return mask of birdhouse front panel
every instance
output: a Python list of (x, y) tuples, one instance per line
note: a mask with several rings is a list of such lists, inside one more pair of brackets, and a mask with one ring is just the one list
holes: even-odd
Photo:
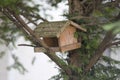
[(63, 32), (60, 33), (59, 41), (59, 45), (62, 52), (69, 51), (67, 50), (72, 50), (80, 47), (81, 46), (78, 42), (77, 37), (76, 39), (74, 35), (76, 31), (76, 28), (71, 25), (70, 25), (66, 27)]
[(67, 26), (69, 27), (66, 27), (64, 31), (60, 34), (59, 41), (59, 46), (63, 46), (75, 43), (77, 43), (77, 38), (74, 37), (74, 33), (76, 32), (76, 28), (72, 26)]

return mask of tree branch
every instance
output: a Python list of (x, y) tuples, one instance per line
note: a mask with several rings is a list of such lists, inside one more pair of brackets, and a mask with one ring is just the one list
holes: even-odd
[(50, 47), (46, 45), (42, 40), (37, 37), (34, 33), (28, 26), (24, 21), (19, 15), (15, 14), (15, 12), (7, 8), (4, 8), (2, 12), (4, 13), (2, 14), (4, 14), (12, 21), (14, 22), (12, 23), (16, 23), (14, 24), (29, 36), (35, 40), (38, 44), (44, 47), (47, 51), (45, 54), (53, 61), (67, 74), (70, 75), (71, 74), (71, 70), (70, 69), (64, 61), (57, 56), (54, 52), (55, 51), (53, 51), (48, 48)]
[(19, 20), (18, 21), (25, 29), (27, 33), (28, 31), (29, 35), (30, 35), (37, 40), (35, 41), (37, 42), (48, 50), (49, 50), (49, 46), (46, 45), (48, 44), (45, 44), (43, 40), (39, 39), (34, 33), (32, 30), (32, 29), (29, 28), (22, 18), (18, 15), (17, 15), (11, 11), (9, 9), (9, 11), (13, 13), (13, 16), (17, 19), (15, 20)]
[(28, 19), (30, 19), (27, 17), (37, 18), (35, 19), (40, 19), (45, 22), (47, 22), (49, 21), (45, 19), (39, 15), (35, 15), (26, 13), (21, 13), (21, 15), (22, 15)]
[(32, 47), (36, 47), (36, 45), (24, 44), (18, 44), (18, 46), (27, 46)]
[(25, 29), (26, 28), (22, 27), (22, 25), (14, 18), (12, 14), (11, 15), (7, 9), (3, 9), (3, 11), (2, 11), (5, 16), (6, 14), (6, 18), (7, 16), (18, 28), (22, 30), (22, 32), (26, 35), (29, 40), (30, 40), (35, 44), (36, 44), (36, 40), (33, 38), (32, 37)]
[(86, 66), (85, 71), (86, 72), (88, 72), (94, 65), (102, 55), (107, 48), (108, 48), (108, 44), (110, 44), (114, 38), (116, 36), (113, 34), (113, 30), (111, 30), (107, 32), (103, 40), (100, 44), (98, 48), (93, 56), (90, 61), (88, 65)]
[(120, 41), (116, 41), (118, 42), (111, 43), (108, 45), (106, 46), (109, 47), (110, 47), (114, 45), (119, 45), (120, 43)]

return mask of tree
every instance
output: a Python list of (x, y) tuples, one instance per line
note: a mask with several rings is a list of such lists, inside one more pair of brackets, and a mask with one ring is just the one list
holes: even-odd
[[(29, 26), (28, 24), (31, 23), (37, 26), (37, 22), (39, 18), (43, 21), (47, 21), (47, 20), (43, 18), (37, 13), (38, 11), (38, 5), (32, 6), (27, 4), (27, 2), (31, 2), (33, 0), (25, 0), (27, 1), (19, 0), (2, 0), (4, 1), (0, 3), (0, 11), (5, 18), (1, 19), (5, 21), (9, 19), (9, 23), (11, 21), (15, 24), (17, 28), (23, 32), (32, 43), (32, 46), (41, 46), (43, 47), (48, 51), (43, 54), (45, 54), (53, 61), (59, 66), (60, 70), (61, 73), (57, 76), (54, 77), (54, 79), (57, 78), (57, 79), (62, 78), (65, 80), (108, 80), (106, 79), (116, 80), (120, 74), (120, 69), (115, 66), (111, 65), (111, 61), (118, 64), (120, 62), (105, 56), (102, 56), (105, 50), (113, 46), (114, 47), (118, 47), (120, 43), (120, 39), (115, 37), (119, 32), (120, 28), (119, 30), (120, 8), (120, 1), (118, 0), (109, 0), (111, 1), (103, 0), (92, 0), (94, 1), (86, 0), (68, 0), (69, 12), (68, 14), (64, 14), (68, 19), (73, 21), (81, 25), (87, 29), (87, 32), (82, 32), (81, 34), (79, 30), (75, 33), (75, 37), (79, 39), (80, 37), (82, 40), (82, 47), (79, 49), (73, 50), (68, 52), (68, 59), (64, 60), (58, 57), (52, 49), (42, 40), (37, 37)], [(47, 0), (47, 2), (51, 4), (53, 6), (57, 6), (57, 4), (65, 0)], [(103, 64), (98, 62), (99, 59), (101, 59), (109, 63), (107, 66)], [(105, 26), (102, 26), (106, 24), (109, 24)]]

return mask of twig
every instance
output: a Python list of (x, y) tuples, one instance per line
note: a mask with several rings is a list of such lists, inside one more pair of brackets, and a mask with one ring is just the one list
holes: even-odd
[(110, 47), (111, 47), (111, 46), (120, 44), (120, 41), (116, 41), (118, 42), (111, 43), (106, 46)]
[(24, 44), (18, 44), (18, 46), (27, 46), (32, 47), (36, 47), (36, 45)]
[(38, 15), (29, 14), (23, 13), (20, 14), (23, 15), (23, 14), (27, 16), (33, 17), (38, 19), (38, 18), (42, 20), (42, 21), (49, 22), (49, 21)]
[(22, 16), (23, 16), (28, 20), (30, 20), (27, 22), (32, 23), (36, 26), (38, 25), (32, 20), (32, 19), (27, 16), (23, 14)]

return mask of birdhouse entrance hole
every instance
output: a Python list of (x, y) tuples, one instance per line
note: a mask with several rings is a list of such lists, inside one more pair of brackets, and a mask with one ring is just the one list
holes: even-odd
[(48, 37), (44, 37), (43, 39), (46, 44), (50, 47), (58, 47), (58, 41), (57, 37), (53, 37), (49, 38)]

